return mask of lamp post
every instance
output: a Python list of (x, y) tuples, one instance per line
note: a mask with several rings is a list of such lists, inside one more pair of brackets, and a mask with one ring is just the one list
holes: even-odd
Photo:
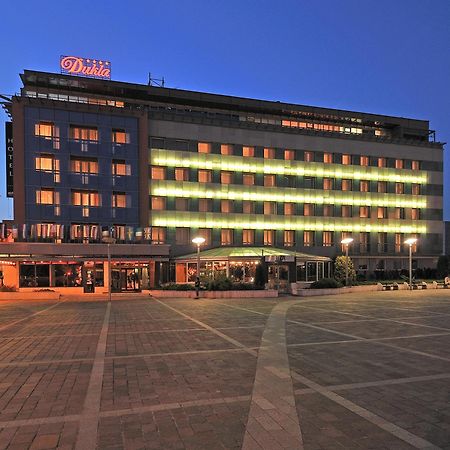
[(412, 246), (416, 243), (418, 239), (416, 238), (410, 238), (406, 240), (403, 242), (409, 246), (409, 282), (410, 290), (412, 290), (413, 289), (412, 284)]
[(196, 290), (196, 298), (200, 297), (199, 296), (200, 280), (200, 246), (205, 242), (205, 238), (199, 236), (192, 239), (192, 242), (197, 245), (197, 275), (195, 284)]
[(345, 254), (346, 258), (345, 271), (345, 285), (348, 286), (348, 268), (349, 270), (348, 257), (349, 246), (353, 241), (354, 239), (350, 237), (341, 240), (341, 244), (345, 246)]
[(112, 292), (112, 281), (111, 277), (112, 273), (111, 264), (111, 255), (110, 244), (113, 243), (113, 245), (116, 241), (116, 239), (109, 237), (103, 237), (103, 242), (107, 243), (107, 248), (108, 268), (108, 298), (109, 302), (111, 302)]

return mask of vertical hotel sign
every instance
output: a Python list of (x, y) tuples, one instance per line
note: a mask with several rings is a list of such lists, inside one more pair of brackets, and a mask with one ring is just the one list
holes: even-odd
[(6, 154), (6, 173), (7, 197), (14, 197), (13, 184), (13, 180), (14, 176), (13, 169), (13, 126), (12, 122), (5, 122)]
[(85, 58), (74, 56), (60, 56), (60, 65), (61, 73), (64, 74), (81, 76), (109, 80), (111, 79), (111, 63), (108, 61), (96, 59)]

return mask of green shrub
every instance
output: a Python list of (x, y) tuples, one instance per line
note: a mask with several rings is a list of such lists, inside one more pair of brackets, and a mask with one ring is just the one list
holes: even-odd
[(170, 283), (161, 287), (162, 290), (166, 290), (183, 291), (188, 291), (193, 290), (195, 289), (194, 285), (190, 284), (182, 284)]
[(224, 276), (220, 276), (210, 281), (209, 281), (206, 286), (207, 290), (212, 291), (222, 291), (231, 290), (233, 285), (232, 281), (228, 278)]
[(16, 292), (17, 290), (15, 286), (12, 286), (4, 285), (0, 287), (0, 292)]
[(255, 284), (249, 283), (233, 283), (231, 289), (232, 290), (263, 290), (264, 288), (264, 286), (256, 286)]
[(261, 262), (261, 263), (256, 266), (254, 284), (256, 288), (264, 288), (265, 284), (267, 281), (267, 272), (265, 264)]
[(338, 288), (342, 287), (342, 284), (333, 278), (323, 278), (319, 280), (314, 282), (310, 285), (311, 290), (312, 289), (321, 289)]

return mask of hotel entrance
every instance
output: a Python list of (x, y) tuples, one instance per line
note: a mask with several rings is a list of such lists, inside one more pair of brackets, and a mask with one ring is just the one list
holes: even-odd
[(143, 289), (148, 289), (148, 264), (125, 265), (116, 263), (113, 263), (111, 275), (112, 279), (112, 292), (139, 292)]

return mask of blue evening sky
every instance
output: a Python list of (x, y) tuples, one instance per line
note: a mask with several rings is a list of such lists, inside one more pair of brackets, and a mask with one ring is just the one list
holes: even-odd
[[(60, 54), (107, 59), (112, 62), (112, 79), (146, 84), (149, 71), (156, 77), (164, 76), (169, 87), (392, 115), (430, 120), (431, 128), (437, 130), (437, 140), (450, 142), (450, 0), (444, 0), (220, 0), (142, 0), (138, 1), (96, 0), (3, 1), (1, 5), (2, 26), (0, 94), (13, 94), (20, 89), (19, 72), (29, 69), (57, 72)], [(0, 219), (12, 218), (11, 202), (5, 199), (5, 159), (3, 155), (0, 159)], [(450, 158), (446, 157), (446, 219), (450, 220)], [(0, 143), (4, 155), (4, 124), (0, 128)], [(1, 111), (1, 123), (7, 117)]]

